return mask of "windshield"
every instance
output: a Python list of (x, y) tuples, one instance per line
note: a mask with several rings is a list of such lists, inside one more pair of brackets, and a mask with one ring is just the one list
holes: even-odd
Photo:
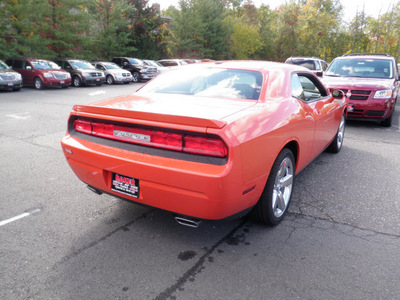
[(4, 63), (4, 62), (0, 60), (0, 69), (10, 69), (10, 67)]
[(121, 69), (119, 66), (114, 63), (103, 63), (103, 66), (107, 69)]
[[(52, 69), (56, 68), (54, 66), (50, 64), (50, 61), (40, 60), (32, 60), (31, 63), (35, 69)], [(52, 64), (54, 64), (53, 62)]]
[(208, 97), (217, 97), (235, 99), (247, 99), (258, 100), (260, 93), (262, 84), (263, 76), (260, 72), (234, 69), (200, 68), (185, 67), (185, 69), (175, 70), (160, 75), (154, 79), (137, 92), (142, 93), (157, 93), (180, 94)]
[(338, 59), (333, 61), (328, 68), (326, 72), (326, 76), (351, 77), (376, 78), (393, 78), (393, 64), (392, 60), (379, 59), (353, 58), (349, 58), (347, 59)]
[(132, 64), (137, 64), (141, 65), (144, 64), (143, 61), (139, 60), (141, 59), (128, 58), (129, 62)]
[(88, 62), (87, 61), (83, 61), (71, 60), (70, 63), (74, 69), (95, 69), (95, 67)]
[(163, 67), (161, 64), (155, 61), (149, 60), (144, 60), (144, 62), (148, 65), (156, 67)]

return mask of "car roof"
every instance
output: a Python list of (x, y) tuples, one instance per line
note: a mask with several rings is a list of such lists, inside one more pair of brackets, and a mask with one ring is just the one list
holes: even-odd
[(356, 59), (360, 58), (369, 59), (373, 58), (376, 59), (384, 59), (382, 60), (394, 59), (394, 57), (388, 54), (376, 53), (378, 54), (370, 53), (355, 53), (353, 54), (348, 54), (335, 58), (336, 59)]
[(264, 71), (273, 69), (277, 69), (289, 71), (305, 71), (309, 72), (310, 70), (300, 66), (289, 64), (279, 62), (263, 61), (244, 61), (236, 60), (238, 61), (231, 60), (233, 61), (222, 61), (208, 62), (196, 64), (192, 64), (189, 66), (205, 66), (221, 68), (221, 67), (235, 69), (240, 69), (256, 71)]

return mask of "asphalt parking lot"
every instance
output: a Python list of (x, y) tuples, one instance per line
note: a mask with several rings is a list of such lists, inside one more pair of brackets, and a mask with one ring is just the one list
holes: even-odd
[(110, 86), (36, 90), (24, 87), (20, 92), (0, 92), (0, 201), (0, 299), (400, 299), (400, 184), (400, 103), (396, 109), (392, 127), (386, 128), (372, 122), (348, 122), (342, 151), (336, 155), (323, 153), (297, 176), (289, 214), (281, 224), (273, 228), (261, 226), (245, 218), (231, 221), (205, 222), (197, 229), (177, 225), (170, 213), (133, 204), (104, 195), (99, 196), (91, 192), (75, 176), (65, 161), (59, 142), (65, 133), (68, 114), (74, 104), (82, 104), (133, 92), (140, 84)]

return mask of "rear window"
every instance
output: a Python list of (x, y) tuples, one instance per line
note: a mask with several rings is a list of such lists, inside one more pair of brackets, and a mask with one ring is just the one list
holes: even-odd
[(289, 62), (292, 64), (297, 65), (305, 67), (310, 70), (318, 70), (316, 61), (310, 60), (294, 60)]
[(137, 92), (142, 93), (157, 93), (180, 94), (208, 97), (217, 97), (235, 99), (245, 99), (258, 100), (261, 89), (263, 76), (260, 72), (244, 70), (234, 69), (200, 68), (194, 68), (188, 67), (177, 70), (173, 70), (158, 76)]

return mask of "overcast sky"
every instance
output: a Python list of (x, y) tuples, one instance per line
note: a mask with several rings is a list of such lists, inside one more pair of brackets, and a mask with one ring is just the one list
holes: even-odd
[[(344, 19), (348, 20), (352, 18), (356, 15), (357, 10), (360, 12), (365, 4), (365, 11), (367, 15), (371, 16), (376, 18), (379, 15), (380, 9), (382, 14), (388, 11), (389, 7), (391, 7), (392, 3), (396, 3), (398, 0), (392, 1), (394, 0), (341, 0), (341, 2), (344, 7)], [(272, 8), (276, 8), (278, 6), (287, 2), (286, 0), (252, 0), (258, 8), (262, 4), (268, 5)], [(161, 10), (165, 10), (171, 5), (178, 7), (179, 0), (150, 0), (149, 4), (155, 3), (159, 3), (161, 7)]]

